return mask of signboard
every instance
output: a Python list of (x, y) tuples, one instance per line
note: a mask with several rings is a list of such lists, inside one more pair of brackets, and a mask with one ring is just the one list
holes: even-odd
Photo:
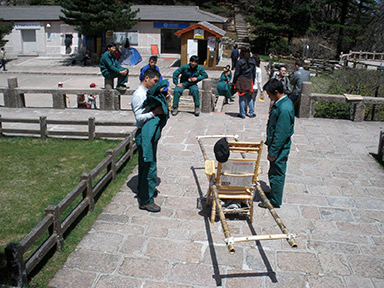
[(154, 22), (154, 28), (174, 29), (184, 29), (190, 26), (189, 23), (179, 23), (161, 22)]
[(204, 39), (204, 31), (203, 29), (197, 28), (198, 29), (194, 29), (194, 39)]
[(15, 23), (15, 24), (14, 28), (18, 30), (22, 30), (20, 29), (27, 30), (25, 29), (34, 30), (39, 30), (40, 28), (40, 22), (18, 22), (20, 23)]

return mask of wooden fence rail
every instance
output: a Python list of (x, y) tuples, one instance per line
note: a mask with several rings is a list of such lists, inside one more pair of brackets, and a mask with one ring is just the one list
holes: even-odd
[[(44, 139), (50, 136), (67, 136), (86, 137), (90, 140), (97, 138), (125, 138), (130, 132), (96, 132), (96, 127), (109, 126), (122, 126), (135, 127), (135, 122), (123, 122), (101, 121), (96, 121), (94, 117), (91, 117), (87, 120), (48, 120), (46, 116), (42, 116), (38, 119), (27, 119), (3, 118), (0, 114), (0, 136), (4, 135), (4, 133), (15, 134), (40, 135), (40, 137)], [(47, 125), (60, 125), (83, 126), (88, 126), (88, 131), (49, 130)], [(36, 124), (40, 124), (40, 129), (27, 129), (7, 128), (3, 128), (2, 123), (13, 123)]]
[[(107, 156), (93, 169), (89, 173), (85, 173), (81, 175), (79, 184), (71, 191), (56, 205), (49, 205), (45, 210), (46, 216), (35, 228), (18, 243), (11, 243), (5, 248), (5, 252), (12, 285), (17, 285), (19, 288), (28, 283), (28, 276), (32, 271), (51, 250), (55, 247), (57, 251), (61, 251), (64, 244), (64, 235), (74, 223), (85, 211), (90, 212), (94, 209), (95, 199), (116, 176), (122, 165), (131, 159), (134, 152), (137, 148), (133, 141), (134, 135), (133, 131), (113, 149), (107, 150)], [(26, 261), (23, 255), (48, 231), (48, 236), (43, 240), (43, 244), (40, 245)], [(66, 209), (75, 203), (75, 208), (68, 212)], [(81, 195), (81, 200), (77, 203), (75, 202)]]

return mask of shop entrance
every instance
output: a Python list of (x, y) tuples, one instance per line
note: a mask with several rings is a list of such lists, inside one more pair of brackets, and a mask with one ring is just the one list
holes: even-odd
[(175, 36), (174, 33), (179, 30), (177, 29), (161, 29), (161, 53), (163, 53), (180, 54), (181, 50), (181, 41), (180, 37)]

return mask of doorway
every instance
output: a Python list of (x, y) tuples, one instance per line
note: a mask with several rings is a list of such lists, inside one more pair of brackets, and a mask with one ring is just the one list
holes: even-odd
[(181, 50), (181, 41), (180, 37), (175, 36), (174, 33), (179, 30), (177, 29), (161, 29), (161, 53), (163, 53), (180, 54)]
[(37, 52), (36, 35), (35, 30), (21, 30), (22, 37), (23, 53), (26, 54), (34, 54)]
[(204, 63), (207, 59), (207, 40), (198, 40), (198, 51), (199, 63), (197, 64), (204, 65)]

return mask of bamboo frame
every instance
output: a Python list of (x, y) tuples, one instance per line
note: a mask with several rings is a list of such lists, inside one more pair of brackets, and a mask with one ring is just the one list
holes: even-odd
[[(230, 254), (234, 254), (235, 250), (234, 243), (239, 242), (251, 241), (270, 240), (286, 239), (290, 245), (294, 249), (298, 247), (294, 239), (296, 235), (289, 232), (264, 193), (259, 183), (258, 176), (261, 172), (259, 168), (263, 142), (259, 142), (260, 147), (254, 147), (256, 143), (246, 142), (239, 142), (236, 136), (229, 135), (208, 135), (204, 136), (197, 136), (197, 140), (200, 146), (205, 162), (205, 172), (210, 183), (207, 195), (207, 205), (212, 197), (211, 223), (214, 223), (216, 216), (216, 211), (219, 216), (228, 249)], [(228, 225), (225, 217), (225, 213), (247, 214), (252, 222), (253, 210), (253, 203), (256, 191), (257, 191), (270, 212), (276, 223), (284, 234), (255, 235), (242, 237), (232, 237), (229, 231)], [(241, 153), (243, 159), (228, 159), (238, 161), (256, 161), (253, 175), (250, 173), (239, 174), (229, 173), (222, 173), (222, 166), (220, 162), (216, 171), (214, 160), (209, 160), (206, 153), (201, 138), (221, 138), (223, 137), (234, 137), (236, 142), (228, 142), (231, 152)], [(238, 186), (221, 186), (218, 188), (217, 184), (221, 182), (221, 175), (235, 177), (249, 177), (253, 176), (252, 183), (254, 183), (252, 187)], [(246, 200), (250, 201), (250, 207), (245, 207), (237, 209), (226, 209), (222, 207), (220, 199), (233, 199)], [(257, 159), (245, 159), (244, 153), (258, 153)], [(244, 195), (245, 191), (248, 195)]]

